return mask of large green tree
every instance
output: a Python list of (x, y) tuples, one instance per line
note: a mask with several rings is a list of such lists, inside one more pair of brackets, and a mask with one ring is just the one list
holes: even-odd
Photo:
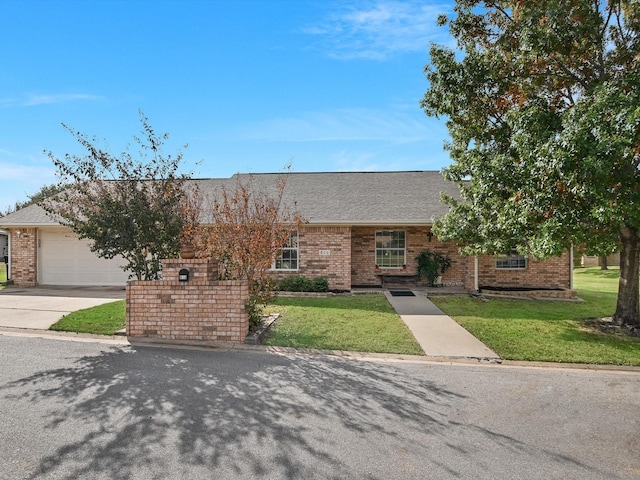
[(586, 244), (592, 252), (605, 254), (617, 249), (621, 250), (621, 274), (615, 320), (622, 324), (640, 324), (639, 301), (640, 225), (640, 7), (639, 1), (559, 0), (491, 1), (457, 0), (452, 17), (440, 16), (439, 25), (448, 26), (457, 43), (457, 49), (433, 44), (425, 73), (430, 84), (421, 104), (428, 115), (446, 117), (451, 139), (446, 146), (454, 163), (444, 174), (461, 186), (462, 200), (447, 199), (452, 209), (434, 228), (441, 238), (465, 242), (467, 253), (505, 253), (514, 245), (523, 254), (541, 258), (561, 253), (572, 244)]
[(79, 237), (92, 240), (91, 249), (99, 256), (105, 258), (123, 257), (127, 263), (122, 267), (137, 279), (158, 279), (161, 267), (160, 259), (176, 257), (180, 249), (179, 239), (187, 220), (185, 210), (187, 190), (184, 184), (190, 175), (178, 172), (183, 158), (180, 152), (173, 156), (162, 154), (162, 146), (168, 135), (157, 135), (141, 112), (142, 135), (134, 138), (139, 148), (138, 154), (134, 156), (127, 150), (118, 155), (114, 155), (99, 147), (95, 138), (91, 138), (64, 125), (86, 151), (83, 155), (68, 154), (60, 158), (47, 151), (56, 168), (62, 191), (41, 203), (48, 212), (58, 216), (61, 222), (71, 228)]

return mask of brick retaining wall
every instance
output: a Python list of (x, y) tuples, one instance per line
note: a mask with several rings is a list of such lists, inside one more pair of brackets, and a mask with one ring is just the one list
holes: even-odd
[[(248, 298), (248, 285), (246, 281), (217, 281), (217, 262), (205, 259), (181, 260), (163, 260), (163, 280), (155, 281), (128, 281), (126, 289), (126, 336), (173, 341), (227, 342), (243, 342), (249, 331), (248, 315), (244, 308)], [(178, 273), (181, 268), (189, 269), (190, 278), (188, 282), (179, 282)]]

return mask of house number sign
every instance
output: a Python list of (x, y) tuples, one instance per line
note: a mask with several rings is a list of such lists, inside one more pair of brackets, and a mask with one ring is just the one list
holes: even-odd
[(330, 250), (319, 250), (319, 256), (330, 256)]

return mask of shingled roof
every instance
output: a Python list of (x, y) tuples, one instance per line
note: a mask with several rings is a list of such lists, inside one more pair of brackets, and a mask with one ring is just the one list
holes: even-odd
[[(275, 192), (279, 180), (284, 177), (286, 181), (283, 202), (299, 213), (311, 224), (378, 225), (409, 225), (428, 224), (447, 213), (448, 207), (440, 202), (440, 194), (443, 192), (458, 198), (459, 191), (456, 185), (445, 180), (439, 171), (400, 171), (395, 172), (350, 172), (238, 174), (226, 179), (203, 179), (193, 180), (205, 196), (212, 197), (223, 188), (232, 189), (238, 181), (244, 184), (251, 183), (252, 188), (267, 192)], [(38, 205), (32, 205), (0, 219), (0, 227), (41, 226), (58, 224)]]

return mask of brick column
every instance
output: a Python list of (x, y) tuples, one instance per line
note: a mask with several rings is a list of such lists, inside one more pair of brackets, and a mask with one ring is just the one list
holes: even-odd
[(37, 252), (38, 228), (18, 228), (10, 230), (11, 240), (11, 245), (10, 260), (11, 268), (10, 277), (17, 286), (37, 286)]

